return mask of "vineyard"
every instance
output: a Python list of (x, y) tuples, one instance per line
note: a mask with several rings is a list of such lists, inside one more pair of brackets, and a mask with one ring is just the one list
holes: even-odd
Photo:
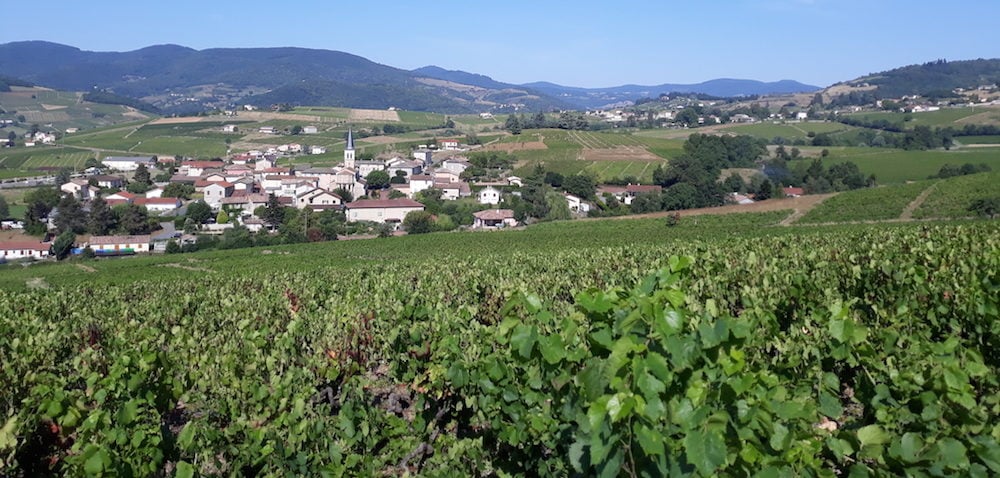
[(991, 221), (944, 225), (853, 226), (794, 230), (769, 227), (782, 213), (741, 217), (737, 228), (723, 218), (708, 218), (698, 227), (642, 221), (615, 221), (546, 225), (534, 231), (476, 235), (476, 242), (455, 234), (326, 245), (275, 248), (265, 261), (248, 250), (216, 256), (195, 254), (209, 272), (155, 267), (163, 258), (98, 262), (119, 268), (89, 274), (105, 278), (131, 268), (132, 278), (0, 294), (0, 474), (19, 477), (51, 473), (70, 476), (325, 475), (679, 476), (987, 475), (1000, 473), (1000, 321), (1000, 226)]
[(841, 193), (825, 201), (800, 219), (797, 223), (817, 223), (863, 221), (898, 219), (902, 214), (905, 208), (933, 183), (929, 181), (908, 184), (862, 189)]

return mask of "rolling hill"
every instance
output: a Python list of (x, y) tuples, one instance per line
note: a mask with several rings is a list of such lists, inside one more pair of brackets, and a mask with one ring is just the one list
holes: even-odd
[(908, 95), (933, 96), (946, 95), (956, 88), (974, 89), (980, 86), (1000, 84), (1000, 59), (978, 59), (974, 60), (953, 61), (939, 60), (917, 65), (911, 65), (867, 75), (853, 80), (833, 85), (824, 92), (831, 97), (843, 94), (860, 93), (879, 99), (898, 98)]

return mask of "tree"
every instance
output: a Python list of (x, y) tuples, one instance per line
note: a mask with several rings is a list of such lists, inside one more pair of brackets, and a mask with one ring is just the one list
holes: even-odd
[(92, 235), (106, 235), (116, 227), (115, 216), (111, 209), (103, 198), (98, 197), (91, 201), (91, 206), (87, 224), (87, 231)]
[(75, 234), (71, 231), (67, 230), (58, 235), (51, 248), (54, 256), (60, 261), (65, 259), (70, 254), (76, 238)]
[(563, 175), (559, 173), (551, 171), (545, 173), (544, 179), (544, 183), (552, 186), (557, 188), (562, 187), (564, 179)]
[(810, 106), (823, 106), (824, 103), (822, 93), (818, 92), (817, 92), (813, 97), (810, 103)]
[(448, 117), (444, 125), (446, 129), (451, 129), (455, 128), (455, 122), (449, 117)]
[(422, 234), (432, 232), (434, 228), (434, 222), (432, 214), (426, 211), (410, 211), (405, 217), (403, 221), (403, 226), (409, 234)]
[(755, 200), (765, 200), (770, 199), (773, 195), (773, 186), (770, 180), (764, 180), (756, 191)]
[(332, 191), (336, 195), (342, 199), (346, 203), (353, 202), (353, 194), (349, 191), (343, 187), (339, 187)]
[(698, 113), (692, 108), (683, 108), (677, 115), (674, 122), (690, 126), (697, 126), (698, 122)]
[(174, 254), (181, 253), (182, 249), (180, 245), (174, 240), (171, 240), (167, 243), (165, 253), (168, 254)]
[(117, 206), (112, 210), (116, 213), (119, 230), (124, 233), (130, 235), (145, 234), (150, 232), (148, 213), (145, 207), (133, 204), (126, 204), (121, 206)]
[(561, 194), (554, 191), (549, 191), (546, 196), (546, 200), (548, 204), (548, 210), (545, 219), (550, 220), (566, 220), (572, 218), (566, 198)]
[(578, 174), (564, 178), (563, 183), (563, 188), (569, 193), (584, 199), (592, 199), (596, 191), (596, 182), (591, 176), (583, 174)]
[(71, 195), (66, 195), (60, 201), (58, 205), (58, 214), (55, 219), (55, 223), (56, 227), (59, 232), (71, 231), (75, 234), (79, 234), (85, 232), (86, 228), (87, 217), (79, 201)]
[(723, 184), (728, 192), (742, 192), (746, 187), (745, 183), (743, 179), (740, 175), (735, 173), (731, 173), (724, 181)]
[(0, 219), (7, 219), (10, 213), (8, 204), (4, 196), (0, 196)]
[(299, 135), (302, 131), (303, 130), (302, 126), (298, 125), (294, 125), (291, 129), (291, 135)]
[(68, 168), (60, 168), (56, 176), (55, 183), (57, 185), (62, 185), (70, 182), (71, 178), (71, 170)]
[(148, 170), (144, 164), (140, 164), (135, 171), (133, 177), (133, 182), (147, 185), (147, 186), (152, 184), (150, 174)]
[(130, 182), (126, 187), (126, 191), (133, 194), (144, 194), (152, 188), (150, 184), (142, 182)]
[(172, 197), (184, 199), (186, 200), (191, 198), (195, 191), (194, 185), (175, 182), (171, 182), (165, 186), (164, 185), (163, 191), (161, 196), (168, 198)]
[(517, 135), (521, 134), (522, 126), (520, 121), (517, 116), (511, 113), (506, 120), (504, 128), (512, 134)]
[(284, 208), (279, 202), (274, 193), (270, 193), (264, 212), (263, 219), (265, 223), (272, 227), (276, 227), (283, 223), (284, 217)]
[(216, 217), (216, 223), (219, 224), (225, 224), (229, 223), (230, 218), (228, 214), (224, 209), (220, 209), (219, 212)]
[(394, 189), (392, 190), (391, 190), (389, 194), (388, 199), (400, 199), (405, 198), (408, 196), (406, 194), (398, 190)]
[(102, 163), (95, 158), (88, 158), (83, 166), (87, 169), (94, 168), (100, 168), (102, 167)]
[(12, 143), (16, 140), (17, 136), (17, 135), (14, 131), (10, 131), (7, 136), (7, 139)]
[(1000, 215), (1000, 196), (996, 197), (976, 199), (969, 207), (968, 210), (988, 218), (993, 219)]
[(188, 205), (186, 216), (191, 219), (197, 224), (203, 224), (211, 217), (212, 213), (211, 207), (201, 199)]
[(379, 189), (383, 189), (389, 186), (391, 180), (388, 173), (383, 170), (378, 170), (370, 172), (366, 177), (367, 188), (372, 190)]

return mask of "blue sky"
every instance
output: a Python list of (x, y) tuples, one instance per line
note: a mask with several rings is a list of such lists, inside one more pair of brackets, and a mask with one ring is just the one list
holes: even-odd
[(115, 0), (88, 2), (57, 0), (37, 9), (19, 10), (4, 19), (0, 41), (47, 40), (96, 51), (128, 51), (155, 44), (173, 43), (195, 48), (292, 46), (347, 51), (387, 65), (410, 69), (430, 64), (489, 75), (500, 81), (519, 83), (544, 80), (572, 86), (596, 87), (626, 84), (691, 83), (724, 77), (770, 81), (792, 79), (821, 86), (904, 65), (944, 58), (951, 60), (1000, 57), (997, 29), (1000, 1), (992, 0), (703, 0), (694, 1), (638, 0), (553, 2), (516, 0), (486, 2), (443, 0), (428, 2), (385, 0), (350, 2), (299, 0), (284, 2), (185, 0), (146, 2)]

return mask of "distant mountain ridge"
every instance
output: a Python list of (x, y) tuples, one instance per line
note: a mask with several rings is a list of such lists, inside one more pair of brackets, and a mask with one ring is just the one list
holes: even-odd
[(906, 66), (868, 75), (845, 83), (854, 86), (865, 84), (876, 87), (877, 94), (883, 98), (897, 98), (906, 95), (925, 95), (932, 92), (949, 91), (958, 88), (972, 89), (984, 85), (1000, 84), (1000, 59), (978, 59), (974, 60), (949, 61), (941, 60)]
[(507, 84), (483, 75), (430, 66), (410, 71), (376, 63), (360, 56), (338, 51), (288, 47), (272, 48), (223, 48), (199, 50), (177, 45), (156, 45), (128, 52), (94, 52), (46, 41), (26, 41), (0, 44), (0, 74), (54, 89), (77, 91), (103, 90), (110, 94), (143, 100), (171, 113), (180, 109), (201, 110), (245, 103), (264, 106), (276, 103), (296, 105), (338, 106), (380, 109), (390, 107), (447, 113), (520, 110), (580, 109), (598, 107), (676, 91), (704, 93), (719, 96), (749, 95), (814, 90), (818, 88), (791, 81), (768, 83), (746, 80), (715, 80), (695, 85), (626, 86), (595, 89), (567, 87), (543, 82), (520, 85)]

